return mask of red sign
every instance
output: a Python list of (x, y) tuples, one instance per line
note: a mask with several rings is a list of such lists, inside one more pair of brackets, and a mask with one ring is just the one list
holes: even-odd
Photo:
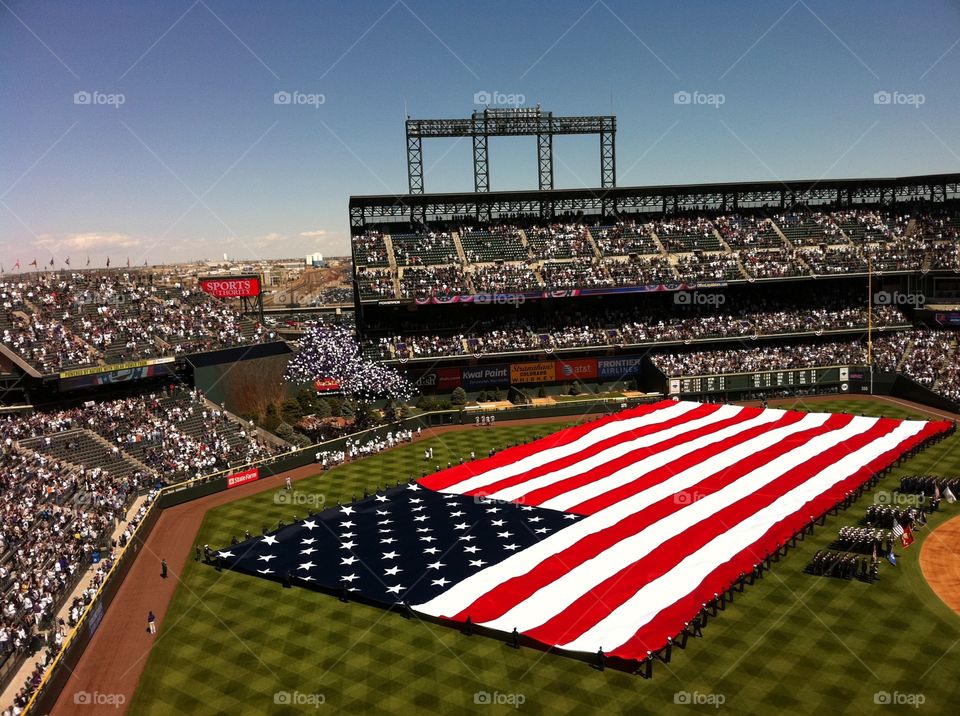
[(223, 277), (200, 279), (199, 284), (202, 291), (219, 298), (258, 297), (261, 291), (260, 280), (258, 276), (236, 276), (234, 277)]
[(336, 391), (340, 389), (340, 385), (339, 382), (332, 378), (323, 378), (314, 380), (314, 387), (319, 392), (325, 392)]
[(255, 467), (229, 476), (227, 478), (227, 488), (229, 489), (251, 482), (258, 480), (260, 476), (259, 469)]
[(555, 362), (555, 379), (559, 381), (593, 379), (598, 377), (597, 363), (597, 359), (575, 359), (571, 360), (559, 360)]
[(446, 390), (455, 388), (459, 386), (461, 382), (461, 373), (460, 368), (454, 368), (442, 367), (430, 370), (413, 378), (416, 386), (422, 388), (432, 388), (440, 390)]

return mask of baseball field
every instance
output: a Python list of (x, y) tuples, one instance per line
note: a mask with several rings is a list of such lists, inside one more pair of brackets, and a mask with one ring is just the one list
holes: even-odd
[[(232, 537), (329, 505), (422, 473), (424, 447), (434, 446), (436, 463), (457, 462), (460, 457), (546, 434), (562, 424), (459, 429), (297, 481), (293, 499), (277, 487), (207, 511), (155, 636), (139, 632), (116, 637), (143, 643), (145, 667), (128, 706), (130, 714), (255, 714), (323, 710), (351, 713), (491, 713), (518, 710), (536, 713), (648, 712), (665, 713), (714, 712), (719, 708), (741, 713), (861, 713), (914, 712), (914, 706), (945, 714), (960, 698), (960, 618), (936, 596), (921, 572), (919, 556), (926, 536), (960, 512), (960, 505), (943, 504), (911, 547), (897, 550), (898, 566), (881, 562), (879, 581), (873, 584), (807, 575), (803, 570), (816, 550), (829, 547), (841, 526), (857, 524), (877, 495), (895, 490), (902, 474), (960, 475), (960, 437), (957, 433), (903, 464), (850, 509), (831, 517), (707, 625), (703, 638), (691, 639), (685, 650), (674, 649), (671, 664), (656, 663), (652, 681), (613, 670), (600, 671), (584, 663), (529, 648), (515, 650), (500, 642), (355, 603), (343, 603), (328, 595), (215, 569), (193, 560), (194, 543), (224, 546)], [(783, 407), (898, 417), (926, 417), (906, 408), (864, 400), (836, 400)]]

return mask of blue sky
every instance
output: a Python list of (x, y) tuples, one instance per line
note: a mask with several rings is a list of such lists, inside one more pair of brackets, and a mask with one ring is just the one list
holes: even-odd
[[(106, 260), (156, 263), (201, 258), (299, 256), (307, 252), (347, 253), (349, 195), (407, 191), (403, 118), (469, 116), (477, 92), (500, 93), (559, 114), (617, 114), (618, 185), (835, 177), (881, 176), (960, 171), (960, 5), (956, 2), (628, 2), (609, 0), (530, 2), (427, 2), (423, 0), (352, 2), (234, 2), (203, 0), (61, 2), (0, 0), (0, 259), (8, 270), (16, 260)], [(473, 190), (470, 140), (439, 140), (425, 144), (426, 191)], [(536, 187), (536, 146), (533, 138), (491, 140), (490, 169), (493, 190)], [(555, 178), (560, 188), (599, 185), (598, 139), (571, 136), (555, 142)], [(276, 104), (276, 92), (300, 92), (305, 104)], [(676, 92), (698, 93), (700, 103), (676, 104)], [(889, 104), (874, 103), (875, 92), (897, 93)]]

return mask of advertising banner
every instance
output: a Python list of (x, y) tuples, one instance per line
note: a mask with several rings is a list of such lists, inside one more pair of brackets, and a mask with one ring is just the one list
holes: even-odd
[(229, 489), (258, 480), (260, 476), (259, 468), (255, 467), (241, 472), (236, 473), (227, 477), (227, 488)]
[(552, 360), (547, 362), (516, 363), (510, 365), (510, 383), (514, 385), (537, 383), (552, 382), (556, 380), (555, 375), (555, 364)]

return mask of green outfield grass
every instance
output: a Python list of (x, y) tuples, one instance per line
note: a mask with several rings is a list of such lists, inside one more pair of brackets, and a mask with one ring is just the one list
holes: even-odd
[[(876, 705), (875, 693), (921, 694), (926, 702), (920, 712), (947, 713), (960, 699), (960, 618), (939, 601), (922, 578), (918, 562), (921, 543), (931, 529), (960, 512), (960, 503), (944, 506), (908, 550), (899, 550), (899, 567), (881, 564), (880, 581), (872, 585), (806, 575), (802, 570), (816, 550), (828, 547), (840, 526), (856, 523), (874, 498), (869, 493), (849, 510), (831, 518), (743, 594), (683, 650), (675, 649), (671, 665), (656, 664), (653, 681), (610, 670), (598, 671), (581, 662), (531, 649), (514, 650), (500, 642), (438, 626), (302, 589), (284, 590), (274, 583), (189, 562), (160, 632), (130, 709), (133, 714), (247, 714), (334, 711), (349, 713), (509, 713), (514, 706), (477, 705), (478, 692), (521, 695), (520, 711), (531, 713), (689, 713), (717, 713), (714, 705), (677, 705), (681, 691), (712, 702), (724, 699), (722, 709), (737, 713), (918, 713), (914, 708)], [(324, 494), (328, 502), (421, 473), (423, 443), (375, 456), (299, 483), (297, 491)], [(245, 528), (257, 533), (262, 524), (290, 518), (291, 507), (274, 504), (272, 491), (215, 509), (206, 516), (198, 540), (220, 546)], [(473, 450), (485, 457), (488, 448), (559, 429), (554, 426), (507, 426), (450, 433), (431, 440), (441, 465)], [(923, 452), (885, 479), (878, 489), (893, 490), (902, 474), (960, 475), (960, 434)], [(917, 418), (908, 411), (867, 402), (810, 403), (810, 409)], [(325, 704), (294, 707), (274, 704), (276, 692), (322, 694)]]

